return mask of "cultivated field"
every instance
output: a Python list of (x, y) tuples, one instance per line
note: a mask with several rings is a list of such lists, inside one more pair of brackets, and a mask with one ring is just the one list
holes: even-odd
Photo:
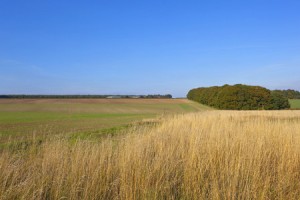
[(289, 100), (290, 104), (292, 109), (300, 109), (300, 99), (293, 99)]
[(126, 134), (117, 139), (106, 138), (97, 142), (86, 140), (70, 143), (67, 139), (57, 138), (41, 143), (37, 142), (17, 151), (7, 149), (1, 150), (0, 161), (0, 199), (300, 199), (300, 111), (208, 111), (204, 112), (185, 114), (165, 117), (151, 126), (140, 125), (126, 130)]
[(100, 135), (104, 132), (117, 130), (133, 122), (156, 117), (159, 115), (165, 115), (177, 113), (183, 113), (210, 109), (209, 108), (184, 99), (18, 99), (0, 99), (0, 144), (9, 139), (14, 140), (17, 138), (32, 137), (33, 133), (37, 138), (46, 135), (62, 134), (71, 134), (71, 137), (84, 137), (91, 134)]

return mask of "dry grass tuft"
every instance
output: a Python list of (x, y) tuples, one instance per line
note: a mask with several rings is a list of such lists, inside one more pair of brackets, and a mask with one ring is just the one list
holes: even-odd
[(300, 194), (300, 111), (292, 111), (271, 112), (263, 111), (245, 112), (223, 111), (211, 111), (195, 114), (176, 115), (150, 127), (135, 127), (127, 136), (118, 140), (106, 139), (98, 143), (83, 141), (71, 144), (64, 140), (50, 141), (39, 147), (35, 147), (16, 153), (12, 153), (7, 150), (0, 153), (0, 199), (298, 199)]

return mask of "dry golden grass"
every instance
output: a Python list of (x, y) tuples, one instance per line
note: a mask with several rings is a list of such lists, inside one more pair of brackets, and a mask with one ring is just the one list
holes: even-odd
[(300, 111), (262, 111), (246, 112), (224, 111), (210, 111), (202, 113), (179, 115), (165, 119), (153, 127), (135, 127), (123, 138), (116, 139), (110, 138), (97, 142), (79, 141), (75, 144), (70, 144), (64, 140), (55, 140), (44, 143), (39, 147), (33, 147), (17, 153), (12, 153), (7, 150), (0, 153), (0, 199), (7, 199), (300, 199)]

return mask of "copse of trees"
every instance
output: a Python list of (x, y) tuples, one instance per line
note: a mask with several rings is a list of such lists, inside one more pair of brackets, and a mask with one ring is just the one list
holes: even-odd
[(258, 86), (251, 86), (238, 84), (236, 85), (230, 85), (207, 87), (202, 87), (190, 90), (187, 96), (188, 99), (198, 102), (202, 104), (210, 106), (215, 108), (227, 110), (275, 110), (286, 109), (291, 108), (287, 98), (282, 94), (277, 92), (273, 92), (265, 88)]
[(271, 103), (272, 107), (270, 107), (274, 110), (279, 110), (283, 109), (290, 108), (290, 105), (287, 97), (281, 93), (276, 91), (271, 91)]

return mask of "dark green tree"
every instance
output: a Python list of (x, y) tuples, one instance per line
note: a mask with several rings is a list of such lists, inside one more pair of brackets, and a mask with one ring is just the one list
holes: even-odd
[(188, 99), (213, 107), (220, 109), (229, 110), (258, 110), (281, 109), (286, 109), (290, 107), (287, 99), (282, 94), (278, 93), (273, 93), (269, 90), (265, 88), (258, 86), (251, 86), (238, 84), (233, 86), (229, 85), (209, 87), (205, 88), (203, 87), (190, 90), (187, 96)]

